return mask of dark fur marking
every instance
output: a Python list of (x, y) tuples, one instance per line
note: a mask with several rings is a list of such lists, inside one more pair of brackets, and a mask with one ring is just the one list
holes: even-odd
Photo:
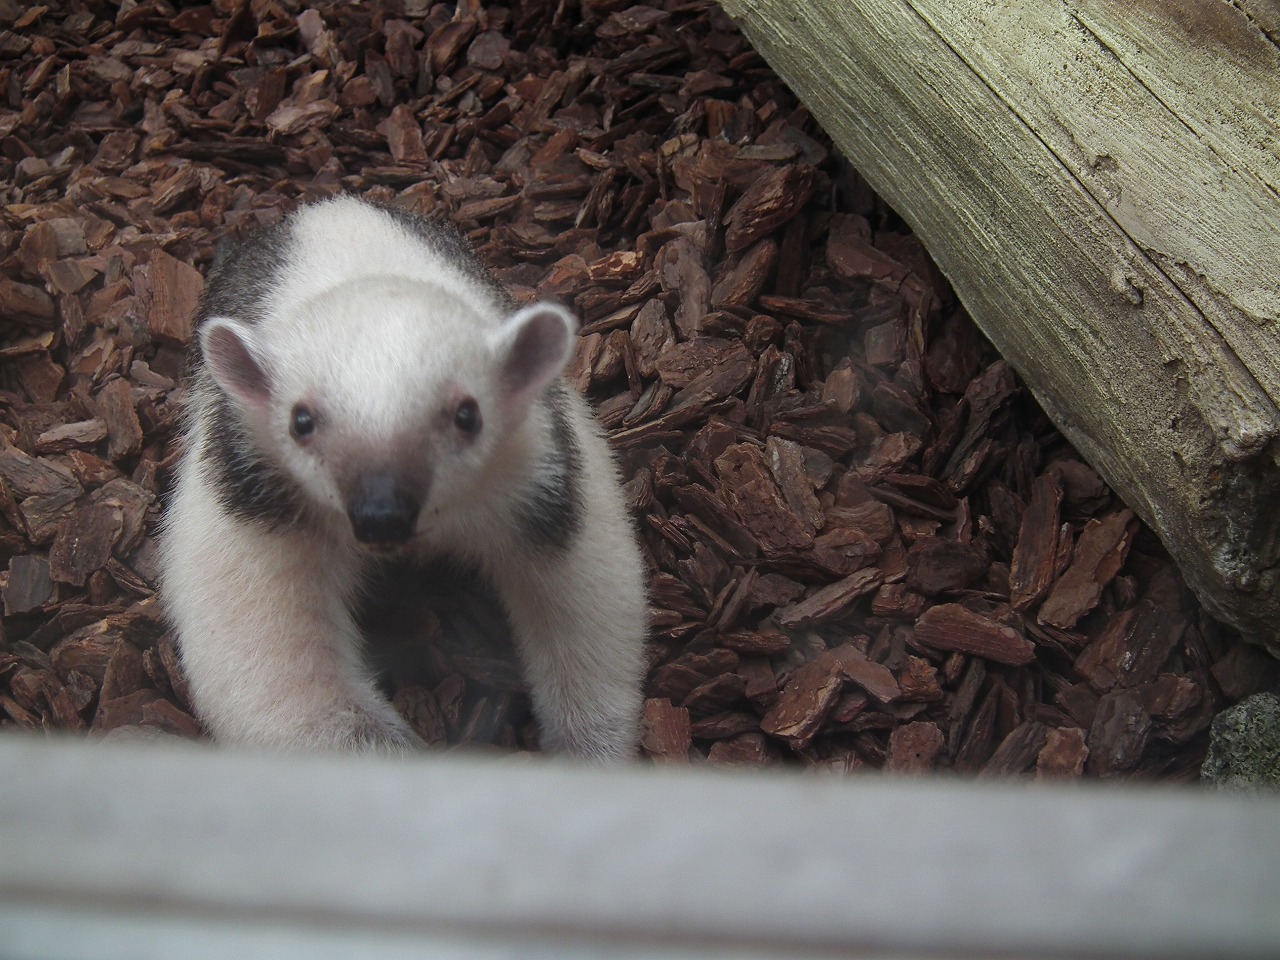
[(200, 455), (209, 466), (219, 502), (233, 515), (242, 520), (264, 524), (273, 528), (287, 526), (297, 522), (305, 511), (305, 499), (293, 482), (274, 465), (262, 457), (248, 438), (244, 429), (234, 422), (235, 414), (225, 396), (202, 374), (207, 384), (206, 395), (212, 402), (207, 403), (204, 411), (208, 434)]
[(198, 323), (217, 316), (226, 316), (248, 324), (259, 323), (263, 318), (263, 304), (275, 287), (287, 261), (295, 215), (290, 215), (277, 224), (254, 232), (238, 243), (221, 242), (201, 298)]
[[(365, 578), (365, 589), (356, 602), (355, 619), (366, 642), (366, 656), (396, 686), (439, 683), (439, 652), (452, 659), (468, 674), (468, 679), (512, 694), (525, 689), (515, 662), (510, 622), (494, 583), (480, 568), (453, 555), (424, 558), (395, 558), (378, 560)], [(427, 654), (429, 645), (438, 655)]]
[(548, 388), (543, 400), (551, 416), (551, 448), (540, 461), (537, 472), (538, 480), (528, 492), (520, 513), (520, 521), (532, 546), (544, 548), (567, 549), (579, 533), (583, 520), (584, 507), (580, 486), (582, 455), (569, 418), (567, 387), (563, 380), (557, 380)]
[[(197, 329), (212, 317), (226, 317), (254, 325), (264, 318), (263, 306), (287, 261), (287, 251), (292, 224), (290, 216), (275, 225), (254, 232), (239, 242), (224, 237), (218, 244), (215, 258), (199, 300), (196, 316)], [(188, 379), (193, 380), (204, 365), (197, 337), (187, 350), (186, 367)]]
[[(297, 522), (304, 512), (304, 498), (293, 482), (256, 450), (237, 419), (230, 401), (204, 370), (198, 340), (193, 343), (189, 356), (195, 411), (207, 428), (206, 441), (197, 454), (208, 465), (219, 503), (238, 519), (279, 527)], [(225, 316), (250, 325), (264, 320), (264, 306), (287, 263), (294, 219), (291, 214), (276, 224), (254, 232), (239, 242), (222, 241), (199, 302), (197, 326), (214, 317)]]

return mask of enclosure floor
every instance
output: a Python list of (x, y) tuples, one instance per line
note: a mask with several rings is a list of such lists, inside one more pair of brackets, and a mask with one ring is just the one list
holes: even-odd
[[(650, 657), (643, 749), (655, 761), (1065, 777), (1195, 779), (1215, 712), (1274, 681), (1276, 665), (1205, 615), (1154, 537), (1073, 452), (979, 333), (907, 225), (877, 198), (714, 3), (610, 3), (445, 4), (318, 4), (295, 16), (284, 2), (174, 8), (155, 0), (134, 6), (87, 2), (0, 6), (0, 358), (0, 564), (5, 612), (0, 645), (0, 726), (112, 733), (139, 727), (189, 738), (202, 735), (155, 595), (157, 526), (176, 457), (183, 364), (199, 289), (218, 242), (275, 220), (299, 201), (348, 191), (456, 222), (518, 299), (557, 298), (580, 313), (584, 327), (568, 378), (592, 398), (611, 437), (652, 572)], [(499, 612), (463, 571), (400, 575), (365, 613), (395, 703), (429, 743), (535, 750), (537, 737)]]

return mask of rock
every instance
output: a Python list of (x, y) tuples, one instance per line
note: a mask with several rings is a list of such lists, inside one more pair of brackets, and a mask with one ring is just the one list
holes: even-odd
[(1202, 781), (1223, 789), (1236, 790), (1280, 789), (1280, 694), (1259, 692), (1218, 715), (1212, 724), (1209, 751), (1201, 770)]

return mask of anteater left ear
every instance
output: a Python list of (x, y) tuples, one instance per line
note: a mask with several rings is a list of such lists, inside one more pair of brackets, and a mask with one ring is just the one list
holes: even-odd
[(256, 343), (252, 330), (241, 322), (223, 317), (214, 317), (205, 321), (199, 328), (199, 340), (204, 363), (214, 379), (231, 398), (251, 408), (264, 408), (270, 399), (272, 386), (270, 371)]
[(562, 372), (570, 357), (576, 338), (577, 323), (573, 316), (561, 306), (547, 302), (539, 302), (516, 311), (491, 337), (499, 367), (499, 380), (504, 402), (514, 407), (525, 406), (555, 377)]

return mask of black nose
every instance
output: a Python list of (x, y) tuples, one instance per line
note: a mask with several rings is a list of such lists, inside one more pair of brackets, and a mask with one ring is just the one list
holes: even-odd
[(363, 543), (390, 546), (403, 544), (412, 537), (420, 507), (416, 499), (397, 487), (394, 478), (386, 474), (370, 474), (361, 478), (359, 489), (349, 508), (349, 517), (355, 537)]

